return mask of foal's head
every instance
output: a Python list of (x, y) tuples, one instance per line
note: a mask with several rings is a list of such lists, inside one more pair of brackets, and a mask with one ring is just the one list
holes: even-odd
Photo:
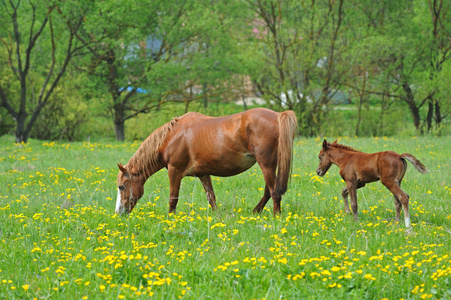
[[(324, 139), (322, 146), (322, 148), (318, 156), (319, 158), (319, 165), (316, 171), (316, 173), (320, 176), (324, 176), (332, 165), (332, 162), (329, 153), (331, 149), (330, 145), (332, 144), (328, 142)], [(336, 143), (336, 142), (337, 141), (333, 142)]]
[(120, 170), (117, 177), (118, 192), (115, 212), (120, 214), (125, 213), (130, 213), (138, 201), (144, 193), (144, 185), (143, 176), (136, 174), (132, 174), (130, 170), (125, 167), (121, 164), (117, 164)]

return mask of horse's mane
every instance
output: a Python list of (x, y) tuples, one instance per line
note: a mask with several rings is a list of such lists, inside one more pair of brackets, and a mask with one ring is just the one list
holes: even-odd
[(159, 151), (160, 147), (163, 143), (171, 131), (178, 122), (180, 118), (174, 118), (174, 119), (162, 126), (158, 128), (147, 137), (143, 142), (135, 153), (128, 162), (126, 166), (132, 173), (139, 174), (143, 173), (147, 178), (155, 172), (162, 168), (161, 163), (159, 159)]
[(354, 148), (333, 142), (334, 143), (330, 143), (329, 146), (338, 148), (350, 151), (357, 152), (361, 152), (359, 151), (354, 149)]

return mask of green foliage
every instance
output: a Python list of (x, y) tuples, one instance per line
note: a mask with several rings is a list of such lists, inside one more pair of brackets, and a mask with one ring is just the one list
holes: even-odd
[[(138, 0), (78, 1), (29, 2), (21, 2), (17, 7), (17, 29), (20, 33), (16, 38), (12, 13), (15, 2), (1, 3), (0, 52), (0, 132), (12, 132), (10, 122), (16, 122), (17, 127), (33, 126), (36, 114), (44, 113), (37, 118), (40, 125), (33, 129), (34, 136), (49, 139), (81, 139), (87, 137), (113, 136), (112, 130), (116, 130), (116, 138), (124, 138), (124, 132), (136, 139), (146, 127), (139, 120), (151, 119), (162, 110), (174, 111), (173, 107), (183, 107), (182, 111), (203, 109), (214, 104), (233, 102), (249, 96), (263, 98), (267, 107), (277, 110), (293, 109), (298, 116), (300, 133), (306, 136), (315, 136), (330, 132), (349, 135), (370, 135), (417, 134), (428, 131), (434, 135), (445, 135), (450, 133), (450, 54), (451, 4), (446, 1), (326, 1), (273, 0), (269, 1), (240, 0), (224, 1), (148, 1)], [(337, 91), (349, 96), (357, 106), (356, 112), (337, 112), (332, 95)], [(79, 90), (74, 101), (51, 96), (52, 92), (66, 90), (75, 76)], [(68, 53), (75, 69), (70, 68), (71, 75), (57, 80), (58, 73), (64, 65)], [(31, 68), (22, 68), (22, 78), (19, 66), (19, 57), (23, 67), (29, 58)], [(339, 115), (349, 116), (350, 122), (340, 124)], [(83, 108), (72, 116), (58, 115), (73, 111)], [(37, 43), (30, 43), (32, 35), (37, 33)], [(133, 128), (124, 128), (124, 124), (132, 124)], [(59, 83), (61, 87), (52, 87), (52, 83)], [(217, 115), (214, 109), (206, 113)], [(41, 32), (38, 27), (47, 24)], [(61, 128), (67, 128), (64, 135)]]
[[(150, 135), (154, 130), (170, 121), (173, 117), (183, 115), (185, 112), (185, 104), (175, 102), (173, 103), (169, 103), (163, 106), (160, 110), (147, 114), (139, 116), (127, 122), (126, 127), (126, 132), (127, 140), (132, 141), (142, 141)], [(192, 111), (196, 111), (211, 116), (220, 116), (234, 114), (243, 111), (243, 107), (233, 104), (211, 103), (206, 109), (202, 103), (198, 101), (191, 104)]]
[(83, 101), (82, 96), (77, 88), (69, 85), (74, 83), (72, 82), (67, 82), (66, 84), (62, 85), (53, 93), (52, 98), (47, 106), (43, 110), (39, 116), (35, 126), (32, 132), (32, 137), (40, 139), (61, 140), (61, 139), (70, 141), (83, 139), (85, 137), (82, 133), (81, 125), (87, 121), (88, 109), (87, 102)]
[(181, 298), (314, 299), (450, 298), (451, 294), (449, 245), (449, 223), (451, 219), (450, 186), (450, 140), (446, 138), (418, 137), (410, 138), (340, 138), (339, 142), (366, 152), (391, 150), (412, 153), (426, 165), (430, 172), (424, 175), (419, 173), (409, 164), (402, 188), (410, 195), (410, 212), (414, 230), (408, 235), (403, 224), (394, 222), (395, 209), (392, 195), (381, 183), (372, 183), (358, 190), (359, 222), (344, 214), (341, 192), (344, 185), (334, 165), (324, 177), (317, 177), (315, 171), (322, 139), (295, 139), (294, 166), (289, 188), (282, 201), (282, 215), (273, 218), (271, 202), (261, 215), (253, 215), (252, 210), (262, 196), (264, 185), (260, 169), (256, 165), (243, 174), (228, 178), (212, 178), (219, 207), (214, 213), (209, 208), (202, 185), (197, 178), (185, 178), (182, 183), (177, 215), (167, 215), (169, 191), (167, 171), (162, 169), (146, 182), (144, 195), (131, 215), (119, 217), (115, 213), (117, 162), (126, 163), (141, 143), (96, 142), (50, 142), (31, 140), (26, 144), (14, 144), (14, 136), (2, 136), (0, 142), (0, 298), (10, 299), (47, 298), (57, 299), (74, 298), (103, 299), (120, 298)]

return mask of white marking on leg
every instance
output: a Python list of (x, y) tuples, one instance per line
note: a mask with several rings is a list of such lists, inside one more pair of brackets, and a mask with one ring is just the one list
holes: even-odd
[(118, 190), (117, 199), (115, 213), (119, 213), (121, 210), (122, 206), (121, 201), (121, 197), (119, 189)]
[(411, 224), (410, 217), (405, 217), (405, 222), (406, 228), (410, 228), (411, 226)]

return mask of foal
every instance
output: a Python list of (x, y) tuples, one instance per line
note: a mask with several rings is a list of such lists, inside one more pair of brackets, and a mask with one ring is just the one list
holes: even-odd
[(342, 192), (345, 213), (350, 213), (348, 201), (348, 193), (351, 198), (351, 207), (355, 220), (358, 220), (357, 203), (357, 195), (356, 190), (364, 186), (368, 183), (380, 180), (384, 186), (392, 192), (396, 208), (396, 221), (399, 222), (401, 206), (403, 207), (406, 227), (410, 229), (411, 225), (409, 210), (409, 195), (402, 190), (400, 186), (407, 169), (407, 165), (406, 160), (412, 163), (417, 170), (421, 173), (425, 173), (428, 171), (424, 165), (412, 155), (407, 153), (399, 154), (392, 151), (387, 151), (369, 154), (355, 150), (353, 148), (339, 144), (335, 140), (332, 144), (324, 140), (319, 155), (319, 165), (316, 172), (320, 176), (324, 176), (332, 164), (337, 165), (340, 169), (339, 173), (347, 185)]

